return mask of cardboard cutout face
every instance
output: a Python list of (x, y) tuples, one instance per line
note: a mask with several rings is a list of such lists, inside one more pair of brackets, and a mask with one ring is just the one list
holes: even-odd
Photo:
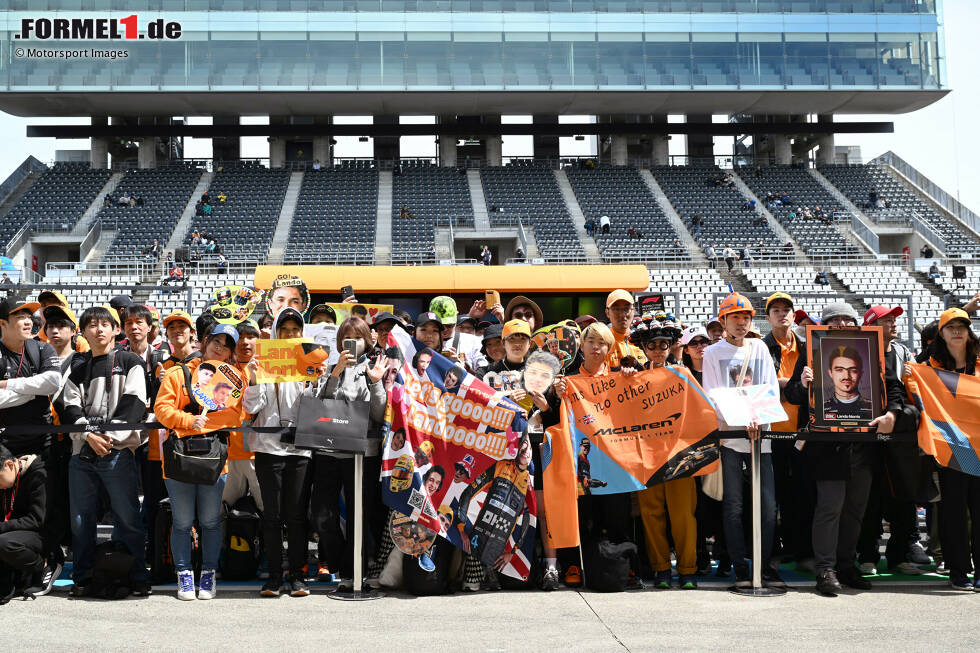
[(242, 392), (246, 384), (244, 379), (238, 369), (231, 364), (216, 360), (210, 360), (202, 363), (192, 376), (192, 389), (195, 400), (210, 412), (229, 408), (237, 410), (241, 405)]

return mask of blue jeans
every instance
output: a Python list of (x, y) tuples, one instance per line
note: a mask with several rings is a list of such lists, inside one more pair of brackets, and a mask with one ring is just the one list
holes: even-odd
[[(738, 452), (723, 446), (721, 450), (721, 462), (723, 470), (723, 524), (728, 551), (734, 565), (745, 564), (746, 552), (743, 522), (743, 480), (743, 464), (746, 471), (750, 470), (751, 454)], [(763, 569), (769, 565), (773, 545), (776, 511), (773, 470), (771, 454), (761, 454), (761, 471), (762, 563)]]
[(214, 485), (200, 485), (164, 479), (170, 497), (173, 520), (171, 535), (171, 548), (176, 571), (192, 570), (192, 548), (191, 531), (196, 516), (200, 525), (201, 533), (202, 569), (217, 569), (222, 546), (222, 497), (227, 475), (223, 473)]
[(69, 463), (69, 483), (73, 563), (73, 579), (77, 582), (91, 575), (96, 544), (100, 502), (100, 490), (104, 488), (110, 499), (113, 525), (113, 541), (121, 542), (137, 560), (132, 575), (132, 580), (148, 580), (145, 562), (144, 534), (140, 517), (140, 507), (138, 497), (138, 476), (134, 453), (128, 449), (112, 451), (94, 462), (83, 461), (76, 455), (72, 456)]

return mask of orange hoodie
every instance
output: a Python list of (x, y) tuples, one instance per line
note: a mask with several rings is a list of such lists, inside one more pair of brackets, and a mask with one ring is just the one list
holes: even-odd
[(631, 356), (637, 359), (640, 364), (644, 364), (647, 360), (645, 355), (640, 348), (627, 342), (627, 333), (620, 333), (610, 328), (615, 340), (615, 344), (610, 349), (606, 362), (611, 371), (618, 371), (623, 357)]
[[(184, 411), (190, 400), (186, 388), (182, 367), (176, 366), (166, 372), (154, 405), (154, 412), (157, 420), (180, 437), (184, 437), (226, 429), (241, 427), (243, 415), (241, 407), (225, 409), (208, 413), (206, 427), (200, 431), (193, 430), (192, 426), (195, 415)], [(199, 357), (186, 364), (192, 375), (202, 361)]]

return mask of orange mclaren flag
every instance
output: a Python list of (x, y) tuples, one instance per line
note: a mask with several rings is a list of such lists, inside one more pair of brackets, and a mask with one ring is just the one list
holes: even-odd
[(542, 449), (543, 476), (549, 544), (557, 548), (578, 546), (579, 542), (577, 511), (577, 497), (581, 494), (609, 494), (636, 491), (674, 479), (710, 473), (717, 468), (718, 442), (711, 435), (717, 428), (717, 418), (712, 404), (693, 376), (684, 367), (667, 367), (638, 373), (630, 378), (619, 374), (602, 377), (574, 376), (567, 379), (568, 387), (562, 402), (559, 424), (548, 429)]
[(911, 364), (911, 375), (905, 384), (912, 400), (922, 413), (918, 433), (918, 445), (925, 453), (934, 457), (939, 464), (976, 476), (980, 476), (980, 378), (935, 368), (921, 364)]

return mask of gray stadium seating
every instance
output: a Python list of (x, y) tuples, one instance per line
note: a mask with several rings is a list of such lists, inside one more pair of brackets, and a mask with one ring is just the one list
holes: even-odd
[[(407, 165), (393, 175), (392, 204), (392, 260), (396, 263), (400, 261), (431, 261), (435, 259), (435, 230), (437, 226), (473, 226), (473, 210), (466, 176), (457, 168), (445, 168), (429, 165)], [(400, 211), (403, 206), (407, 207), (412, 218), (400, 218)]]
[(35, 231), (66, 231), (73, 228), (111, 176), (111, 171), (104, 169), (91, 169), (88, 164), (66, 163), (56, 163), (53, 167), (46, 170), (0, 221), (0, 244), (6, 245), (27, 220), (33, 220)]

